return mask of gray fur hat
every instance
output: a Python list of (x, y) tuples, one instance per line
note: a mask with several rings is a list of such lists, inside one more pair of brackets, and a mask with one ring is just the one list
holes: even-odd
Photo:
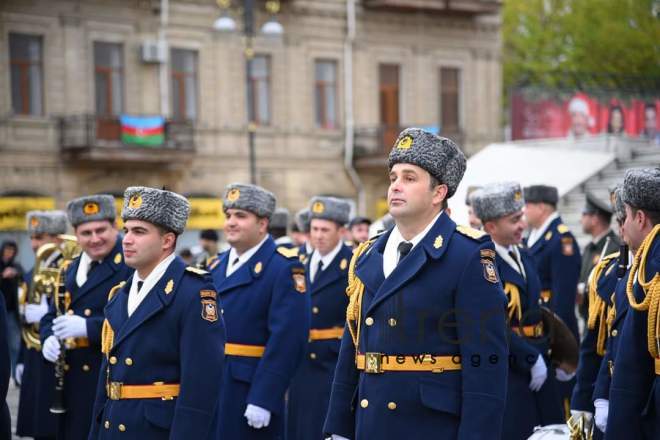
[(190, 212), (190, 204), (188, 200), (179, 194), (170, 191), (147, 187), (129, 187), (125, 190), (122, 217), (123, 221), (132, 220), (139, 220), (146, 221), (170, 230), (178, 235), (184, 231)]
[(463, 153), (457, 145), (449, 139), (441, 137), (418, 128), (408, 128), (401, 132), (389, 155), (388, 163), (390, 171), (395, 164), (402, 163), (407, 163), (419, 166), (427, 171), (441, 183), (447, 185), (448, 189), (447, 198), (453, 196), (466, 170), (466, 159)]
[(289, 213), (288, 209), (284, 208), (276, 208), (271, 216), (269, 226), (271, 228), (280, 228), (287, 229), (289, 221)]
[(51, 210), (47, 211), (30, 211), (26, 214), (27, 226), (28, 235), (43, 234), (58, 235), (67, 233), (67, 216), (65, 212), (60, 210)]
[(519, 183), (515, 182), (502, 182), (485, 186), (481, 189), (473, 193), (471, 200), (475, 215), (484, 222), (502, 217), (522, 210), (525, 202), (523, 196), (523, 192)]
[(311, 212), (308, 208), (304, 208), (296, 213), (295, 219), (296, 225), (301, 233), (310, 233)]
[(641, 168), (631, 169), (626, 172), (623, 185), (623, 201), (632, 207), (639, 209), (646, 209), (652, 211), (660, 211), (660, 192), (657, 190), (660, 189), (660, 166), (653, 168)]
[(471, 185), (467, 187), (466, 194), (465, 204), (468, 206), (471, 206), (471, 197), (474, 192), (482, 188), (482, 186)]
[(116, 209), (114, 196), (105, 194), (99, 194), (80, 197), (72, 200), (67, 203), (67, 213), (69, 222), (75, 227), (83, 223), (92, 221), (107, 220), (114, 222), (116, 215)]
[(625, 205), (622, 198), (623, 188), (623, 184), (619, 184), (610, 190), (610, 202), (615, 216), (618, 221), (622, 223), (626, 217)]
[(343, 226), (349, 221), (350, 211), (350, 206), (348, 202), (337, 198), (331, 197), (315, 196), (310, 201), (310, 224), (312, 219), (321, 219), (333, 221)]
[(558, 190), (555, 186), (539, 185), (533, 185), (524, 188), (524, 198), (527, 203), (544, 203), (556, 206), (559, 200)]
[(236, 183), (232, 183), (225, 188), (225, 195), (223, 199), (223, 209), (241, 209), (251, 212), (260, 217), (270, 218), (275, 211), (276, 205), (276, 199), (273, 193), (255, 185)]

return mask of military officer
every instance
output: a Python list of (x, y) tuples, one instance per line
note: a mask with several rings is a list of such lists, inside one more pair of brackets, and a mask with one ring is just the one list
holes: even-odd
[(468, 217), (468, 223), (472, 228), (477, 229), (482, 229), (482, 224), (479, 218), (475, 215), (471, 200), (473, 194), (477, 191), (483, 187), (477, 186), (472, 185), (467, 188), (465, 202), (466, 207), (467, 205)]
[(535, 426), (562, 423), (562, 412), (557, 393), (555, 378), (547, 372), (552, 369), (548, 355), (547, 331), (544, 330), (539, 307), (540, 283), (534, 261), (527, 252), (519, 247), (525, 226), (523, 215), (524, 202), (521, 186), (515, 182), (504, 182), (485, 186), (473, 194), (471, 200), (474, 213), (483, 225), (484, 231), (490, 235), (495, 245), (497, 266), (508, 300), (508, 314), (510, 330), (510, 357), (506, 408), (503, 427), (502, 438), (507, 440), (526, 439), (532, 434)]
[(310, 236), (310, 219), (311, 213), (308, 207), (296, 212), (295, 223), (300, 235), (296, 243), (299, 249), (298, 253), (300, 261), (304, 264), (306, 264), (314, 249), (311, 243)]
[[(527, 241), (527, 246), (535, 261), (541, 282), (541, 301), (558, 315), (571, 331), (576, 339), (579, 340), (577, 320), (575, 309), (577, 290), (581, 261), (580, 252), (575, 238), (556, 211), (556, 207), (559, 200), (557, 187), (543, 185), (534, 185), (524, 189), (526, 219), (532, 228)], [(570, 418), (570, 400), (575, 381), (574, 374), (568, 374), (558, 367), (556, 373), (559, 384), (559, 393), (566, 419)]]
[(660, 306), (660, 197), (657, 190), (660, 186), (660, 167), (628, 170), (624, 179), (623, 191), (626, 213), (624, 229), (631, 242), (631, 247), (637, 249), (625, 290), (629, 300), (629, 308), (620, 336), (609, 396), (609, 413), (606, 430), (607, 438), (657, 439), (660, 435), (660, 339), (658, 322)]
[(297, 248), (277, 247), (267, 231), (269, 220), (275, 209), (276, 200), (273, 194), (258, 186), (236, 183), (226, 187), (223, 204), (226, 219), (224, 231), (231, 250), (221, 253), (211, 267), (214, 282), (225, 309), (225, 317), (227, 328), (226, 361), (219, 407), (220, 416), (216, 438), (227, 439), (275, 439), (284, 437), (284, 399), (285, 393), (306, 349), (309, 332), (309, 296), (306, 291), (304, 266), (299, 262)]
[(454, 142), (417, 128), (408, 128), (400, 134), (389, 156), (389, 175), (388, 206), (396, 226), (357, 247), (349, 267), (347, 322), (341, 345), (324, 431), (338, 438), (360, 439), (439, 438), (446, 439), (499, 438), (505, 406), (508, 351), (507, 347), (506, 300), (495, 264), (496, 253), (492, 241), (482, 232), (456, 225), (441, 208), (444, 199), (454, 194), (466, 168), (465, 156)]
[(72, 261), (67, 270), (65, 284), (69, 296), (66, 315), (58, 316), (53, 305), (41, 321), (40, 331), (43, 348), (42, 353), (45, 360), (54, 364), (60, 354), (62, 341), (67, 350), (66, 355), (65, 389), (64, 398), (67, 411), (63, 416), (63, 425), (59, 429), (65, 439), (84, 439), (88, 435), (101, 359), (101, 332), (103, 320), (103, 309), (107, 301), (108, 293), (112, 287), (130, 276), (133, 271), (124, 264), (120, 237), (115, 223), (116, 211), (114, 197), (110, 195), (92, 195), (74, 199), (67, 204), (68, 220), (73, 227), (78, 244), (82, 251), (81, 255)]
[[(55, 382), (53, 365), (44, 360), (41, 353), (41, 345), (30, 339), (29, 344), (23, 339), (19, 363), (24, 364), (19, 400), (16, 430), (17, 435), (23, 437), (32, 437), (36, 439), (46, 439), (55, 438), (56, 432), (56, 420), (50, 409)], [(67, 217), (65, 211), (31, 211), (26, 214), (28, 232), (30, 236), (32, 249), (36, 254), (39, 248), (46, 244), (58, 244), (62, 241), (58, 236), (67, 232)], [(50, 301), (43, 293), (39, 304), (29, 304), (25, 306), (24, 320), (26, 325), (38, 324), (48, 311)], [(41, 261), (41, 267), (57, 268), (62, 255), (58, 250), (50, 254), (45, 260)], [(29, 284), (33, 274), (39, 271), (40, 267), (34, 267), (28, 277)]]
[(591, 242), (586, 245), (583, 251), (580, 276), (578, 286), (578, 291), (581, 301), (580, 312), (586, 318), (588, 311), (588, 288), (587, 284), (588, 278), (595, 265), (599, 263), (602, 257), (606, 256), (618, 251), (620, 244), (620, 239), (610, 226), (613, 212), (611, 206), (607, 203), (602, 201), (589, 191), (586, 195), (586, 202), (581, 218), (581, 224), (584, 233), (589, 234), (592, 238)]
[(122, 217), (124, 224), (123, 250), (126, 264), (135, 269), (133, 276), (113, 289), (106, 307), (100, 346), (104, 355), (96, 393), (89, 439), (198, 439), (215, 438), (210, 428), (218, 421), (216, 412), (224, 360), (224, 326), (218, 297), (208, 273), (193, 267), (187, 267), (174, 251), (178, 236), (184, 231), (191, 205), (183, 196), (169, 191), (143, 187), (130, 187), (125, 190)]
[(306, 265), (307, 282), (308, 292), (311, 298), (311, 309), (307, 312), (311, 317), (311, 328), (305, 358), (292, 381), (288, 399), (287, 440), (302, 440), (323, 439), (323, 424), (327, 410), (331, 386), (342, 336), (348, 302), (348, 298), (345, 293), (348, 279), (348, 264), (352, 255), (352, 249), (342, 241), (344, 226), (349, 220), (350, 205), (345, 201), (330, 197), (315, 197), (310, 200), (311, 222), (311, 240), (315, 250)]
[(271, 217), (269, 225), (268, 232), (278, 246), (295, 247), (290, 237), (288, 236), (289, 212), (286, 208), (277, 208)]
[(369, 218), (361, 216), (356, 216), (351, 219), (348, 226), (348, 229), (351, 236), (351, 241), (356, 248), (360, 243), (367, 241), (369, 237), (369, 229), (372, 223), (372, 222)]

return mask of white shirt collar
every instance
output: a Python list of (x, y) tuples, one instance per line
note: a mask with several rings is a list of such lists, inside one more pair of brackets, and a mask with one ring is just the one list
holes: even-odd
[(76, 274), (76, 283), (80, 288), (87, 280), (87, 275), (89, 271), (89, 267), (91, 263), (91, 259), (86, 252), (82, 252), (80, 258), (78, 268)]
[[(177, 255), (173, 252), (160, 262), (144, 280), (140, 278), (137, 271), (135, 271), (133, 277), (127, 304), (129, 317), (131, 316), (154, 286), (158, 283), (176, 256)], [(138, 281), (144, 281), (142, 288), (138, 291)]]
[[(396, 225), (395, 225), (387, 241), (383, 256), (383, 272), (386, 279), (394, 270), (398, 263), (398, 247), (401, 242), (405, 241)], [(414, 245), (411, 251), (421, 242), (442, 214), (442, 209), (422, 231), (410, 240), (408, 241)]]
[(310, 241), (306, 241), (308, 242), (305, 242), (305, 250), (308, 256), (309, 255), (313, 253), (314, 249), (311, 244)]
[[(526, 275), (521, 256), (519, 251), (516, 246), (510, 246), (506, 247), (501, 245), (494, 241), (496, 251), (504, 261), (505, 261), (517, 272), (523, 276), (523, 278), (526, 278)], [(520, 266), (513, 260), (509, 254), (511, 251), (515, 254)]]
[(532, 247), (535, 242), (544, 234), (546, 230), (549, 226), (552, 221), (559, 217), (559, 212), (553, 212), (546, 220), (540, 228), (536, 229), (532, 229), (529, 235), (527, 243), (528, 247)]
[(335, 248), (327, 254), (325, 256), (321, 256), (317, 250), (314, 250), (311, 258), (310, 265), (310, 279), (315, 280), (317, 274), (316, 273), (318, 266), (318, 262), (321, 261), (323, 262), (323, 266), (322, 270), (326, 270), (333, 261), (341, 249), (343, 245), (343, 241), (339, 239), (339, 241)]
[[(231, 247), (229, 254), (229, 258), (226, 273), (226, 277), (228, 277), (241, 267), (245, 263), (253, 256), (268, 239), (271, 236), (268, 234), (255, 246), (249, 249), (239, 256), (235, 248)], [(238, 261), (235, 260), (238, 258)]]

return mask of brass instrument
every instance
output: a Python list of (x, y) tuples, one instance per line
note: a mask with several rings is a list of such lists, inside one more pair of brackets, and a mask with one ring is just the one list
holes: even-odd
[[(61, 266), (66, 267), (70, 262), (80, 254), (81, 250), (75, 237), (70, 235), (59, 235), (61, 242), (57, 244), (53, 243), (48, 243), (43, 245), (37, 250), (35, 263), (32, 280), (29, 289), (19, 299), (19, 306), (23, 311), (26, 304), (40, 304), (41, 300), (41, 295), (45, 295), (51, 299), (54, 293)], [(21, 331), (23, 339), (27, 347), (40, 350), (41, 346), (39, 331), (39, 323), (34, 323), (30, 324), (24, 323)], [(55, 267), (51, 267), (52, 261), (48, 262), (53, 258), (60, 258)]]
[(576, 418), (573, 416), (567, 421), (567, 425), (569, 429), (570, 440), (593, 440), (593, 433), (594, 425), (592, 419), (588, 419), (583, 415), (581, 415)]

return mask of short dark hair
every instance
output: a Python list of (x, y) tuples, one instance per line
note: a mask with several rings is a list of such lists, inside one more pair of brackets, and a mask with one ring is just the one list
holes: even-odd
[(214, 230), (210, 229), (206, 229), (201, 231), (200, 235), (200, 239), (203, 239), (216, 242), (219, 241), (219, 237), (218, 233)]

